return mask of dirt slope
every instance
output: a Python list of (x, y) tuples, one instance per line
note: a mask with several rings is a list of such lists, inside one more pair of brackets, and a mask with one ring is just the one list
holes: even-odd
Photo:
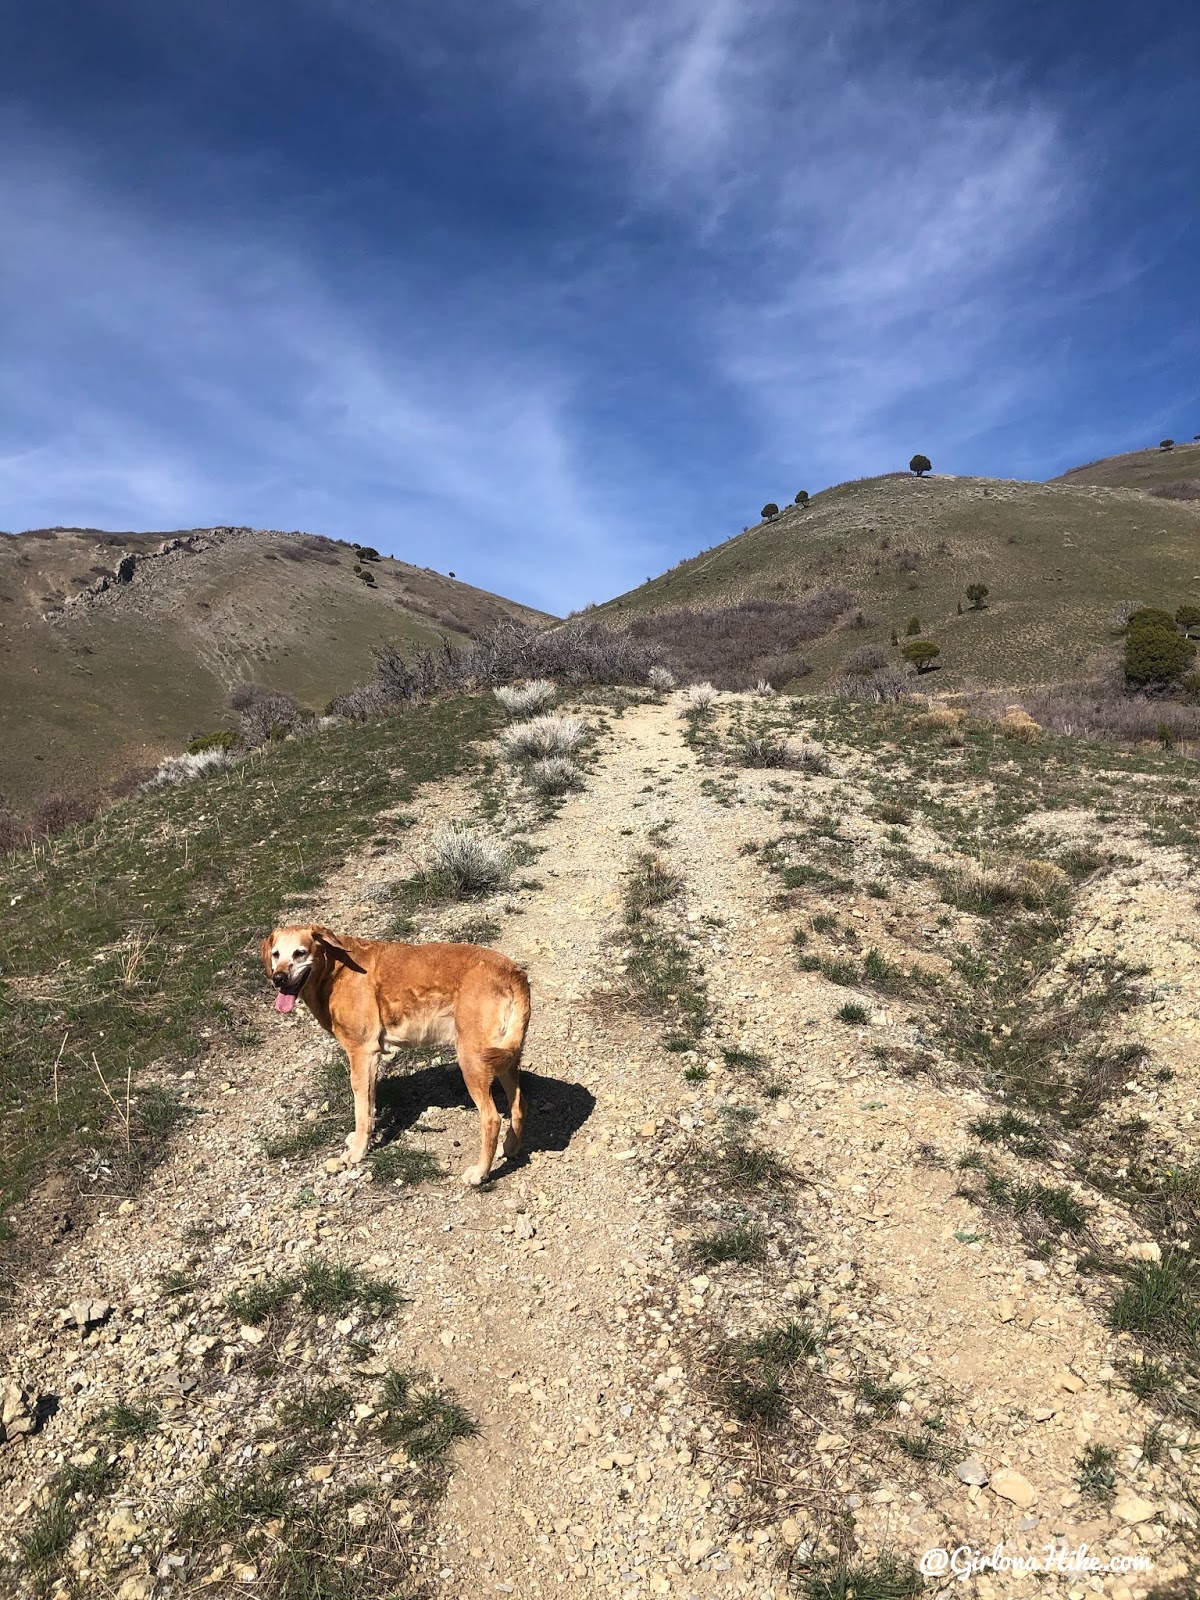
[(389, 558), (361, 563), (350, 546), (314, 535), (222, 527), (171, 534), (111, 534), (96, 530), (48, 530), (0, 538), (0, 735), (5, 753), (0, 769), (0, 805), (21, 812), (36, 797), (54, 789), (86, 794), (133, 766), (149, 765), (227, 719), (226, 695), (237, 682), (254, 682), (286, 690), (314, 709), (371, 676), (373, 651), (381, 645), (425, 646), (483, 631), (504, 615), (545, 622), (543, 615), (445, 576)]
[[(1121, 1189), (1081, 1182), (1082, 1143), (1022, 1158), (973, 1143), (968, 1125), (997, 1104), (983, 1083), (964, 1077), (943, 1024), (945, 998), (881, 991), (862, 981), (868, 944), (893, 965), (949, 969), (958, 952), (995, 942), (982, 913), (947, 906), (915, 858), (951, 859), (979, 815), (1027, 782), (1017, 830), (1040, 855), (1119, 843), (1124, 862), (1087, 879), (1044, 984), (1081, 957), (1135, 955), (1150, 967), (1143, 1003), (1112, 1023), (1172, 1067), (1115, 1085), (1100, 1124), (1142, 1121), (1156, 1162), (1191, 1163), (1200, 1012), (1200, 956), (1185, 923), (1192, 847), (1165, 837), (1176, 800), (1139, 803), (1144, 778), (1123, 756), (1067, 779), (1078, 805), (1059, 805), (1051, 761), (996, 757), (982, 766), (923, 731), (901, 747), (867, 718), (814, 728), (801, 707), (727, 700), (716, 726), (690, 730), (667, 704), (584, 710), (601, 735), (586, 790), (536, 827), (515, 795), (447, 785), (423, 795), (405, 846), (357, 858), (317, 895), (322, 919), (369, 935), (388, 924), (387, 885), (410, 870), (435, 819), (496, 809), (540, 851), (525, 883), (483, 908), (534, 984), (529, 1159), (477, 1194), (460, 1186), (476, 1121), (458, 1083), (427, 1059), (392, 1082), (389, 1130), (439, 1158), (448, 1177), (413, 1189), (337, 1159), (348, 1107), (338, 1095), (326, 1147), (279, 1161), (260, 1142), (320, 1100), (308, 1086), (330, 1049), (305, 1014), (279, 1024), (255, 1050), (226, 1056), (195, 1087), (199, 1116), (143, 1192), (72, 1245), (5, 1328), (6, 1375), (59, 1402), (42, 1431), (0, 1449), (0, 1539), (11, 1552), (57, 1462), (94, 1444), (97, 1408), (118, 1398), (152, 1397), (163, 1411), (159, 1432), (123, 1446), (120, 1481), (69, 1550), (80, 1593), (253, 1595), (266, 1568), (230, 1552), (170, 1565), (173, 1498), (209, 1463), (230, 1471), (269, 1449), (275, 1400), (300, 1378), (348, 1383), (369, 1409), (386, 1366), (422, 1367), (467, 1405), (481, 1432), (455, 1446), (448, 1496), (414, 1535), (413, 1574), (434, 1594), (783, 1596), (832, 1544), (866, 1562), (962, 1545), (1028, 1552), (1088, 1542), (1104, 1560), (1151, 1562), (1145, 1573), (1038, 1576), (1014, 1592), (1129, 1599), (1192, 1571), (1196, 1486), (1189, 1416), (1170, 1413), (1150, 1449), (1156, 1415), (1123, 1377), (1138, 1345), (1107, 1325), (1112, 1280), (1077, 1276), (1078, 1239), (1021, 1232), (1014, 1217), (964, 1197), (955, 1159), (971, 1148), (1021, 1174), (1068, 1187), (1086, 1209), (1088, 1249), (1130, 1261), (1159, 1246)], [(622, 1002), (630, 940), (622, 910), (635, 857), (661, 850), (683, 883), (658, 913), (664, 932), (687, 946), (710, 1016), (687, 1050), (663, 1047), (673, 1005), (648, 1014)], [(408, 1301), (382, 1317), (367, 1309), (239, 1327), (224, 1295), (313, 1260), (352, 1264), (393, 1281)], [(337, 1426), (307, 1471), (331, 1517), (353, 1517), (364, 1472), (382, 1480), (397, 1517), (413, 1519), (409, 1464), (371, 1454), (371, 1411)], [(747, 730), (820, 733), (828, 753), (824, 772), (746, 771), (715, 763), (719, 743)], [(753, 1398), (745, 1342), (794, 1323), (814, 1331), (813, 1351), (779, 1372), (782, 1413)], [(854, 856), (853, 884), (787, 869), (767, 844), (780, 835)], [(699, 1264), (696, 1243), (729, 1226), (753, 1230), (752, 1260)], [(107, 1320), (82, 1336), (55, 1313), (80, 1295), (112, 1302)], [(797, 970), (795, 932), (820, 916), (827, 955), (820, 970)], [(1080, 1491), (1080, 1456), (1092, 1445), (1111, 1451), (1111, 1484)], [(768, 1176), (731, 1178), (730, 1151), (759, 1151)], [(417, 934), (454, 933), (463, 908), (423, 915)], [(909, 824), (879, 814), (902, 788), (920, 810)], [(970, 1590), (985, 1600), (1015, 1591), (1011, 1580), (980, 1576)], [(859, 981), (830, 979), (836, 954), (856, 962)], [(839, 1020), (849, 1000), (862, 1002), (866, 1023)], [(176, 1270), (192, 1287), (161, 1287)]]

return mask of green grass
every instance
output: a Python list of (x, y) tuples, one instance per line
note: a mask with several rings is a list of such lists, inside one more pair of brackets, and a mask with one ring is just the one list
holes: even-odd
[(314, 1385), (284, 1398), (277, 1407), (280, 1425), (290, 1433), (326, 1431), (348, 1414), (354, 1403), (354, 1396), (346, 1387), (331, 1382)]
[(708, 1005), (702, 970), (688, 944), (664, 924), (656, 913), (676, 899), (683, 889), (683, 881), (661, 854), (650, 850), (639, 854), (626, 876), (623, 898), (624, 930), (631, 950), (626, 963), (626, 979), (630, 992), (642, 1007), (652, 1010), (667, 1023), (664, 1041), (669, 1049), (693, 1048), (708, 1023)]
[(361, 1308), (380, 1315), (397, 1307), (403, 1299), (392, 1283), (374, 1278), (357, 1267), (346, 1264), (329, 1264), (317, 1261), (306, 1267), (299, 1280), (300, 1302), (304, 1309), (314, 1313), (342, 1313), (353, 1308)]
[(295, 1295), (299, 1286), (299, 1278), (289, 1275), (279, 1275), (249, 1284), (245, 1289), (230, 1291), (226, 1297), (226, 1308), (239, 1324), (256, 1326), (279, 1312)]
[(1191, 1257), (1183, 1252), (1167, 1250), (1158, 1262), (1140, 1263), (1126, 1270), (1126, 1283), (1109, 1311), (1109, 1324), (1115, 1331), (1141, 1334), (1151, 1342), (1194, 1354), (1200, 1346), (1200, 1272)]
[(738, 1421), (756, 1429), (777, 1427), (789, 1414), (794, 1398), (804, 1391), (813, 1380), (807, 1358), (819, 1358), (822, 1344), (816, 1331), (806, 1322), (793, 1320), (768, 1329), (753, 1338), (725, 1341), (718, 1351), (714, 1371), (715, 1392), (720, 1401)]
[[(0, 861), (0, 892), (6, 912), (0, 936), (0, 997), (7, 1021), (0, 1047), (0, 1211), (12, 1211), (48, 1167), (85, 1165), (102, 1152), (127, 1190), (160, 1152), (160, 1135), (180, 1113), (166, 1073), (194, 1063), (210, 1042), (239, 1043), (247, 1038), (238, 996), (249, 996), (265, 1027), (275, 1025), (255, 946), (291, 898), (315, 888), (323, 876), (375, 830), (375, 814), (415, 794), (418, 786), (472, 765), (471, 742), (489, 734), (497, 717), (490, 696), (432, 704), (374, 725), (349, 724), (270, 747), (243, 766), (120, 803), (96, 823), (70, 830), (37, 856)], [(131, 1084), (128, 1140), (123, 1120), (126, 1077)]]
[(885, 1554), (873, 1560), (849, 1561), (837, 1558), (818, 1558), (812, 1567), (799, 1573), (796, 1578), (794, 1592), (798, 1600), (913, 1600), (926, 1590), (925, 1582), (908, 1559)]
[(295, 1160), (327, 1146), (336, 1136), (336, 1127), (333, 1117), (319, 1119), (299, 1122), (283, 1133), (264, 1137), (262, 1146), (264, 1154), (271, 1160)]
[(761, 1146), (748, 1144), (736, 1136), (714, 1152), (706, 1151), (696, 1158), (696, 1165), (710, 1174), (719, 1185), (735, 1192), (777, 1187), (786, 1182), (790, 1175), (787, 1169), (772, 1153)]
[(1091, 1499), (1104, 1500), (1111, 1498), (1116, 1486), (1115, 1466), (1116, 1452), (1110, 1447), (1093, 1443), (1086, 1447), (1076, 1461), (1077, 1485), (1081, 1494)]
[(898, 1405), (905, 1399), (905, 1391), (902, 1385), (878, 1382), (864, 1377), (859, 1381), (857, 1388), (860, 1401), (876, 1415), (886, 1417), (894, 1414)]
[(745, 1265), (761, 1263), (767, 1258), (767, 1240), (763, 1227), (750, 1223), (740, 1223), (720, 1229), (707, 1238), (694, 1241), (690, 1248), (691, 1257), (699, 1264), (709, 1266), (732, 1262)]
[(1003, 1143), (1021, 1156), (1038, 1157), (1047, 1153), (1048, 1146), (1038, 1127), (1028, 1119), (1010, 1110), (997, 1114), (989, 1114), (973, 1119), (968, 1125), (969, 1131), (983, 1143)]
[(434, 1387), (428, 1379), (408, 1371), (392, 1370), (385, 1377), (379, 1400), (380, 1435), (387, 1443), (403, 1447), (413, 1461), (441, 1460), (456, 1440), (475, 1436), (479, 1430), (474, 1420), (453, 1395)]
[(145, 1438), (157, 1429), (160, 1417), (158, 1409), (152, 1405), (139, 1405), (117, 1402), (101, 1411), (95, 1420), (98, 1428), (110, 1437), (123, 1440)]
[(411, 1145), (404, 1138), (397, 1138), (372, 1150), (367, 1157), (374, 1178), (380, 1182), (414, 1186), (420, 1183), (432, 1181), (443, 1175), (443, 1168), (432, 1152)]
[(20, 1561), (30, 1573), (44, 1577), (54, 1570), (74, 1535), (83, 1506), (79, 1503), (97, 1499), (111, 1491), (120, 1475), (119, 1465), (100, 1456), (88, 1465), (76, 1466), (68, 1463), (59, 1468), (47, 1486), (47, 1499), (17, 1540)]
[(870, 1015), (867, 1007), (857, 1002), (845, 1002), (836, 1013), (837, 1019), (849, 1025), (863, 1025), (867, 1023)]

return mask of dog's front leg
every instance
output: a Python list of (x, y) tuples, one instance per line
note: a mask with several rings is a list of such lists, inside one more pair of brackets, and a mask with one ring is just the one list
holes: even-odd
[(348, 1160), (353, 1164), (360, 1162), (365, 1154), (374, 1129), (376, 1090), (381, 1054), (378, 1048), (364, 1047), (350, 1053), (350, 1074), (354, 1100), (355, 1130), (347, 1136)]

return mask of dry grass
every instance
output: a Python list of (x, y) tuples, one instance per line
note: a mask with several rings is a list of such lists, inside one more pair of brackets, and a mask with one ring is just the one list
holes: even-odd
[(1006, 906), (1021, 904), (1031, 908), (1043, 906), (1066, 890), (1070, 881), (1068, 875), (1054, 863), (1033, 858), (992, 856), (955, 865), (940, 875), (943, 898), (960, 909), (984, 913)]
[(966, 719), (963, 711), (954, 708), (938, 706), (932, 708), (918, 716), (913, 723), (915, 727), (926, 729), (947, 731), (959, 729)]
[(530, 717), (545, 710), (554, 701), (556, 690), (554, 683), (545, 679), (534, 679), (520, 685), (504, 685), (496, 687), (494, 691), (497, 700), (508, 715), (515, 720)]
[(1009, 705), (997, 722), (997, 727), (1005, 739), (1014, 742), (1029, 745), (1037, 744), (1041, 739), (1043, 730), (1040, 724), (1019, 705)]
[(717, 690), (710, 682), (702, 682), (690, 685), (682, 694), (679, 706), (678, 715), (682, 718), (692, 715), (708, 715), (717, 699)]
[(516, 860), (511, 845), (463, 824), (449, 824), (440, 829), (431, 839), (426, 864), (426, 876), (450, 893), (459, 895), (481, 893), (505, 883), (511, 875)]
[(583, 741), (587, 729), (579, 719), (565, 715), (536, 717), (511, 727), (501, 735), (500, 742), (502, 753), (511, 760), (529, 760), (568, 756), (576, 750)]

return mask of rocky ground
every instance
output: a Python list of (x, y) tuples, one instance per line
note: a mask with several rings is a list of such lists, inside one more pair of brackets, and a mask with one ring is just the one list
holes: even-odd
[[(473, 918), (497, 923), (488, 937), (530, 970), (528, 1153), (479, 1193), (462, 1187), (477, 1124), (459, 1079), (428, 1055), (394, 1070), (383, 1135), (403, 1157), (346, 1169), (338, 1152), (351, 1115), (333, 1047), (302, 1008), (265, 1026), (261, 1044), (210, 1064), (189, 1086), (194, 1115), (139, 1195), (103, 1215), (26, 1290), (3, 1332), (7, 1443), (0, 1445), (0, 1538), (13, 1594), (148, 1596), (275, 1593), (755, 1596), (920, 1593), (904, 1577), (928, 1550), (1007, 1551), (1043, 1563), (1048, 1546), (1142, 1569), (930, 1576), (928, 1592), (1130, 1597), (1192, 1593), (1196, 1484), (1188, 1406), (1135, 1395), (1126, 1377), (1145, 1347), (1110, 1325), (1113, 1274), (1080, 1274), (1080, 1257), (1155, 1262), (1177, 1241), (1114, 1183), (1086, 1182), (1080, 1145), (979, 1139), (970, 1126), (998, 1108), (996, 1085), (967, 1069), (947, 1023), (955, 959), (994, 938), (987, 915), (947, 903), (921, 862), (956, 860), (966, 807), (984, 803), (987, 780), (954, 772), (954, 740), (925, 767), (891, 741), (867, 744), (786, 704), (726, 697), (715, 718), (680, 718), (675, 703), (619, 700), (581, 708), (596, 733), (585, 789), (545, 815), (519, 799), (517, 779), (426, 790), (399, 850), (363, 854), (294, 914), (368, 937), (387, 931), (392, 884), (410, 874), (438, 820), (472, 816), (527, 840), (535, 859), (488, 902), (419, 909), (417, 936), (453, 935)], [(1145, 963), (1137, 1004), (1110, 1020), (1114, 1040), (1148, 1047), (1093, 1119), (1111, 1146), (1135, 1120), (1158, 1165), (1191, 1166), (1200, 990), (1188, 851), (1123, 825), (1108, 789), (1103, 807), (1028, 807), (1017, 820), (1037, 861), (1116, 833), (1121, 861), (1085, 877), (1044, 991), (1084, 957)], [(342, 1541), (322, 1554), (325, 1588), (279, 1587), (280, 1549), (292, 1527), (284, 1501), (214, 1498), (286, 1456), (288, 1485)], [(387, 1373), (407, 1373), (441, 1419), (459, 1404), (479, 1428), (426, 1459), (388, 1423), (404, 1413)], [(696, 1007), (681, 1032), (679, 995), (640, 1000), (625, 969), (644, 937), (681, 950)], [(727, 754), (745, 734), (794, 739), (816, 731), (809, 769), (737, 768)], [(642, 931), (630, 931), (628, 891), (647, 852), (678, 879)], [(1087, 1221), (1035, 1231), (1012, 1197), (1019, 1182), (1072, 1197)], [(71, 1519), (61, 1558), (37, 1564), (28, 1543), (60, 1497)], [(360, 1530), (396, 1552), (390, 1588), (372, 1588)], [(917, 794), (908, 822), (888, 796)], [(868, 982), (868, 949), (891, 977)], [(296, 1398), (329, 1403), (316, 1423)], [(829, 1585), (859, 1565), (859, 1589)]]

